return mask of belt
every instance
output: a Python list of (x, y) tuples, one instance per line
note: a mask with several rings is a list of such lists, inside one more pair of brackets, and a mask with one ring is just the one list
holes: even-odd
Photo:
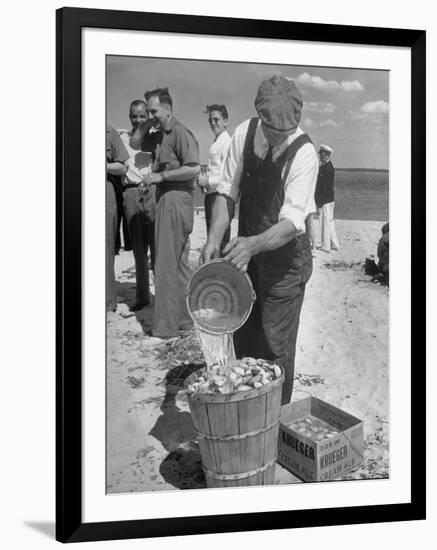
[(129, 183), (124, 185), (124, 189), (134, 188), (138, 188), (140, 185), (141, 184)]

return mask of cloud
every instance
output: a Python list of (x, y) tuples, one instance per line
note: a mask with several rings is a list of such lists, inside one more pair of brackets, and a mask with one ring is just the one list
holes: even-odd
[(389, 103), (384, 100), (375, 100), (377, 101), (368, 102), (361, 106), (358, 112), (354, 112), (350, 111), (349, 114), (350, 119), (359, 121), (363, 124), (368, 124), (383, 125), (387, 124), (387, 119), (389, 112)]
[(369, 102), (365, 103), (360, 109), (361, 113), (370, 114), (388, 114), (389, 110), (389, 103), (383, 100), (376, 100), (378, 101)]
[(342, 89), (343, 90), (348, 92), (351, 91), (364, 91), (364, 86), (357, 80), (353, 80), (355, 81), (341, 81), (340, 85)]
[(304, 102), (304, 109), (305, 109), (310, 112), (325, 113), (330, 113), (334, 112), (336, 107), (333, 103), (325, 102)]
[(340, 90), (348, 92), (353, 91), (360, 91), (364, 90), (364, 86), (357, 80), (351, 81), (343, 81), (339, 82), (334, 80), (325, 80), (318, 76), (312, 75), (306, 72), (304, 72), (295, 79), (298, 85), (305, 87), (309, 87), (329, 91), (333, 91)]
[(320, 127), (339, 127), (343, 126), (343, 123), (338, 123), (334, 121), (331, 119), (326, 119), (328, 120), (321, 121), (319, 124)]
[(303, 126), (309, 129), (319, 127), (323, 128), (324, 127), (339, 127), (344, 126), (342, 122), (338, 123), (331, 119), (327, 119), (322, 121), (318, 123), (309, 118), (306, 118), (303, 122)]
[(315, 123), (312, 119), (308, 118), (303, 121), (303, 125), (307, 128), (312, 128), (317, 127), (317, 123)]

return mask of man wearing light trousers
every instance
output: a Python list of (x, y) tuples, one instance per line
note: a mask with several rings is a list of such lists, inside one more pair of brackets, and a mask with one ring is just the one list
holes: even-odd
[(320, 164), (316, 187), (315, 198), (316, 205), (319, 211), (320, 216), (321, 236), (321, 250), (328, 253), (332, 250), (339, 250), (339, 244), (335, 228), (334, 213), (334, 204), (335, 199), (334, 192), (335, 169), (330, 159), (333, 151), (332, 148), (326, 145), (321, 145), (319, 150)]

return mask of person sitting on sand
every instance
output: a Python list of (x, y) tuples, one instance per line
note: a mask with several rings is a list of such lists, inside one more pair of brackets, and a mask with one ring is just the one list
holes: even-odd
[(315, 198), (316, 205), (319, 211), (321, 230), (321, 245), (320, 249), (325, 252), (329, 253), (331, 249), (338, 250), (339, 246), (335, 228), (334, 215), (334, 189), (335, 169), (330, 159), (333, 152), (332, 148), (326, 145), (321, 145), (319, 150), (320, 164), (316, 187)]

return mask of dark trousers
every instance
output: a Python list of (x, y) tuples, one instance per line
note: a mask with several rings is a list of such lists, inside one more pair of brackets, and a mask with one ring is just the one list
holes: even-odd
[(117, 225), (115, 243), (115, 254), (118, 254), (121, 248), (121, 229), (123, 233), (124, 250), (128, 251), (132, 249), (127, 222), (124, 212), (124, 201), (123, 197), (124, 193), (124, 189), (119, 177), (114, 179), (113, 183), (117, 207)]
[(115, 245), (117, 226), (117, 206), (115, 193), (113, 185), (109, 180), (106, 183), (106, 306), (110, 309), (115, 309), (117, 304), (116, 300), (115, 279), (114, 265), (115, 255)]
[(185, 300), (185, 291), (191, 275), (188, 259), (190, 246), (189, 237), (193, 229), (194, 213), (193, 192), (178, 190), (170, 190), (161, 195), (156, 205), (155, 234), (156, 257), (155, 266), (155, 299), (153, 323), (153, 336), (164, 338), (177, 336), (179, 330), (192, 327), (192, 321), (189, 316)]
[(267, 284), (259, 267), (253, 259), (249, 265), (248, 273), (252, 282), (257, 298), (247, 322), (234, 335), (234, 344), (237, 358), (248, 356), (270, 360), (282, 366), (285, 373), (285, 380), (282, 392), (282, 404), (289, 403), (292, 395), (294, 379), (296, 343), (300, 314), (304, 297), (307, 276), (303, 277), (300, 270), (288, 273), (284, 278), (273, 285)]
[[(207, 231), (209, 233), (211, 222), (213, 205), (215, 198), (219, 193), (209, 193), (205, 195), (204, 207), (205, 205), (205, 216)], [(221, 245), (220, 250), (222, 250), (230, 240), (231, 227), (229, 226), (224, 235)]]
[(141, 198), (138, 188), (129, 188), (124, 191), (124, 213), (130, 237), (130, 241), (135, 259), (136, 285), (136, 302), (139, 304), (148, 304), (150, 299), (149, 294), (149, 270), (147, 254), (149, 247), (151, 256), (152, 268), (154, 263), (155, 254), (154, 235), (154, 223), (149, 224), (142, 205)]

